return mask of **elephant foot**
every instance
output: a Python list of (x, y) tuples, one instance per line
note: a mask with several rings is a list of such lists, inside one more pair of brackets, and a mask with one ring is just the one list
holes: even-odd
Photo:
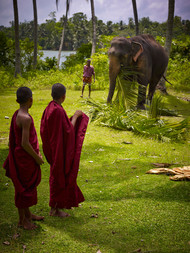
[(138, 104), (137, 107), (137, 109), (144, 110), (146, 109), (144, 104)]
[(166, 87), (162, 87), (164, 86), (158, 84), (156, 88), (158, 90), (163, 94), (165, 95), (169, 95), (166, 89)]

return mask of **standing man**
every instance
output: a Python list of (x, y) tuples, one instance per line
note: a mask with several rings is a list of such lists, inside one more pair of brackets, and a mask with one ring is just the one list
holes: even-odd
[(83, 82), (82, 93), (81, 97), (83, 97), (83, 93), (85, 88), (85, 85), (88, 84), (89, 86), (89, 99), (90, 97), (91, 91), (92, 75), (94, 76), (94, 83), (95, 81), (95, 75), (94, 68), (91, 64), (90, 66), (91, 60), (87, 60), (85, 67), (84, 65), (83, 76)]

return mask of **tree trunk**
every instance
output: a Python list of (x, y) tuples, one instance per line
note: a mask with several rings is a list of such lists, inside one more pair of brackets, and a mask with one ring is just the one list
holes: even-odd
[(38, 30), (37, 15), (37, 9), (36, 0), (33, 0), (33, 4), (34, 20), (34, 54), (33, 65), (34, 69), (36, 68), (37, 64), (37, 44), (38, 36), (37, 32)]
[(61, 52), (63, 47), (64, 40), (64, 36), (67, 23), (68, 15), (70, 1), (68, 0), (66, 2), (66, 14), (64, 22), (64, 24), (62, 32), (61, 40), (59, 50), (57, 64), (57, 68), (59, 69), (60, 60), (61, 56)]
[(92, 47), (91, 56), (95, 53), (96, 49), (96, 24), (95, 11), (94, 4), (94, 0), (91, 0), (91, 5), (92, 21)]
[(17, 0), (13, 0), (14, 15), (15, 31), (15, 76), (16, 78), (17, 74), (21, 74), (20, 54), (19, 37), (19, 24), (18, 11)]
[[(172, 40), (173, 30), (174, 13), (175, 5), (175, 0), (168, 0), (168, 17), (167, 24), (166, 39), (164, 48), (170, 57), (170, 52)], [(163, 77), (159, 83), (158, 87), (163, 93), (167, 94), (165, 83), (165, 79), (164, 81)], [(165, 78), (166, 77), (167, 71), (167, 67), (164, 73)]]
[(171, 43), (172, 43), (173, 29), (174, 16), (175, 0), (169, 0), (168, 5), (168, 14), (167, 31), (166, 35), (165, 48), (167, 52), (169, 56), (170, 55)]
[(136, 0), (132, 0), (133, 8), (135, 22), (136, 30), (136, 35), (139, 35), (139, 29), (138, 16), (136, 2)]

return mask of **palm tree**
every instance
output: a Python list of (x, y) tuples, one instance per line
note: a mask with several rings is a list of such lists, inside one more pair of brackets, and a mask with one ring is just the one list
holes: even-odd
[[(170, 54), (171, 45), (172, 41), (173, 31), (174, 13), (175, 5), (175, 0), (168, 0), (168, 16), (167, 25), (166, 38), (165, 45), (164, 47), (168, 54), (168, 57)], [(167, 94), (165, 83), (165, 80), (162, 78), (159, 84), (159, 88), (162, 92)], [(167, 73), (167, 67), (164, 74), (165, 77)]]
[[(62, 49), (64, 40), (64, 35), (67, 23), (69, 9), (71, 0), (66, 0), (66, 13), (64, 21), (64, 25), (63, 27), (61, 41), (59, 49), (57, 64), (57, 68), (59, 68), (59, 66), (61, 54)], [(96, 20), (95, 15), (94, 0), (91, 0), (91, 4), (92, 20), (92, 27), (93, 33), (92, 31), (93, 36), (92, 41), (92, 49), (91, 54), (92, 56), (95, 52), (96, 44)], [(58, 4), (59, 0), (56, 0), (56, 3), (58, 9)]]
[(168, 53), (169, 56), (170, 54), (171, 45), (172, 41), (173, 31), (174, 13), (175, 5), (175, 0), (169, 0), (168, 3), (168, 14), (167, 29), (165, 45), (165, 48)]
[(17, 0), (13, 0), (14, 15), (15, 31), (15, 76), (17, 76), (17, 74), (21, 74), (21, 70), (20, 57), (20, 53), (19, 36), (19, 26), (18, 9)]
[[(63, 47), (64, 37), (66, 27), (67, 23), (69, 9), (71, 0), (66, 0), (66, 13), (64, 21), (63, 29), (62, 32), (61, 41), (59, 49), (57, 64), (57, 68), (59, 68), (60, 61), (62, 48)], [(56, 3), (58, 9), (58, 4), (59, 0), (56, 0)]]
[(135, 22), (136, 30), (136, 35), (139, 35), (139, 31), (138, 16), (136, 2), (136, 0), (132, 0), (133, 8)]
[(34, 56), (33, 63), (33, 67), (36, 68), (37, 64), (37, 44), (38, 36), (37, 32), (38, 28), (37, 19), (37, 9), (36, 0), (33, 0), (33, 4), (34, 20)]
[(95, 11), (94, 4), (94, 0), (90, 0), (91, 4), (92, 21), (92, 47), (91, 56), (95, 53), (96, 47), (96, 24)]

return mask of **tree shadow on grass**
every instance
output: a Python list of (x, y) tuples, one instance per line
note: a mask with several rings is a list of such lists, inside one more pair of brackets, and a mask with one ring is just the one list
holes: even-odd
[[(53, 245), (57, 250), (57, 245), (63, 240), (69, 236), (74, 241), (80, 243), (85, 243), (87, 250), (81, 252), (97, 252), (100, 247), (106, 248), (108, 252), (126, 252), (134, 250), (138, 248), (143, 248), (143, 242), (135, 240), (143, 235), (151, 235), (152, 230), (143, 224), (139, 225), (134, 222), (134, 232), (122, 221), (120, 225), (119, 216), (111, 224), (106, 218), (106, 214), (102, 213), (104, 208), (100, 206), (107, 205), (106, 210), (109, 210), (110, 203), (114, 203), (114, 206), (123, 201), (132, 200), (136, 201), (144, 199), (148, 199), (153, 202), (156, 200), (162, 202), (171, 202), (169, 201), (185, 202), (189, 202), (189, 186), (188, 182), (170, 182), (168, 176), (163, 176), (146, 175), (145, 170), (149, 161), (143, 160), (119, 161), (113, 162), (115, 158), (125, 153), (126, 150), (119, 152), (117, 147), (102, 145), (95, 143), (84, 147), (81, 159), (79, 178), (79, 184), (85, 196), (86, 200), (82, 208), (78, 208), (71, 212), (73, 216), (66, 219), (61, 219), (57, 217), (46, 217), (44, 223), (45, 229), (50, 228), (51, 234), (55, 231), (57, 232), (56, 237), (51, 239), (47, 232), (46, 250), (48, 253), (48, 246)], [(35, 231), (20, 231), (24, 238), (18, 239), (17, 244), (27, 243), (31, 240), (40, 240), (41, 234), (45, 233), (39, 222), (39, 228)], [(13, 231), (17, 231), (14, 226), (11, 229), (10, 224), (17, 220), (17, 213), (7, 221), (3, 221), (0, 225), (2, 240), (6, 239), (8, 235), (12, 235)], [(8, 216), (8, 213), (12, 213), (13, 201), (8, 206), (4, 203), (14, 191), (13, 186), (1, 201), (2, 213), (5, 213), (5, 220)], [(0, 155), (1, 161), (5, 159), (8, 153), (8, 149), (0, 149)], [(101, 207), (99, 209), (90, 209), (92, 203)], [(97, 218), (91, 217), (92, 213), (97, 213), (101, 215)], [(131, 170), (131, 165), (138, 165), (139, 169)], [(92, 163), (87, 163), (93, 156), (97, 159)], [(64, 252), (63, 245), (60, 251)], [(72, 252), (78, 252), (77, 250)]]
[[(146, 174), (147, 168), (151, 166), (148, 158), (135, 160), (132, 156), (130, 160), (114, 160), (113, 157), (117, 158), (122, 157), (125, 159), (125, 151), (119, 155), (117, 147), (102, 145), (96, 143), (94, 144), (86, 145), (81, 161), (80, 170), (81, 176), (83, 179), (83, 187), (86, 192), (86, 196), (88, 196), (89, 192), (93, 191), (89, 199), (96, 201), (101, 200), (112, 200), (131, 199), (144, 198), (153, 199), (161, 201), (171, 201), (188, 202), (190, 201), (189, 188), (189, 181), (171, 181), (167, 175), (156, 175)], [(96, 157), (96, 161), (87, 165), (83, 163), (92, 155)], [(104, 150), (105, 155), (102, 156), (102, 151), (98, 150)], [(111, 160), (108, 153), (112, 153)], [(135, 169), (131, 169), (135, 166)]]

